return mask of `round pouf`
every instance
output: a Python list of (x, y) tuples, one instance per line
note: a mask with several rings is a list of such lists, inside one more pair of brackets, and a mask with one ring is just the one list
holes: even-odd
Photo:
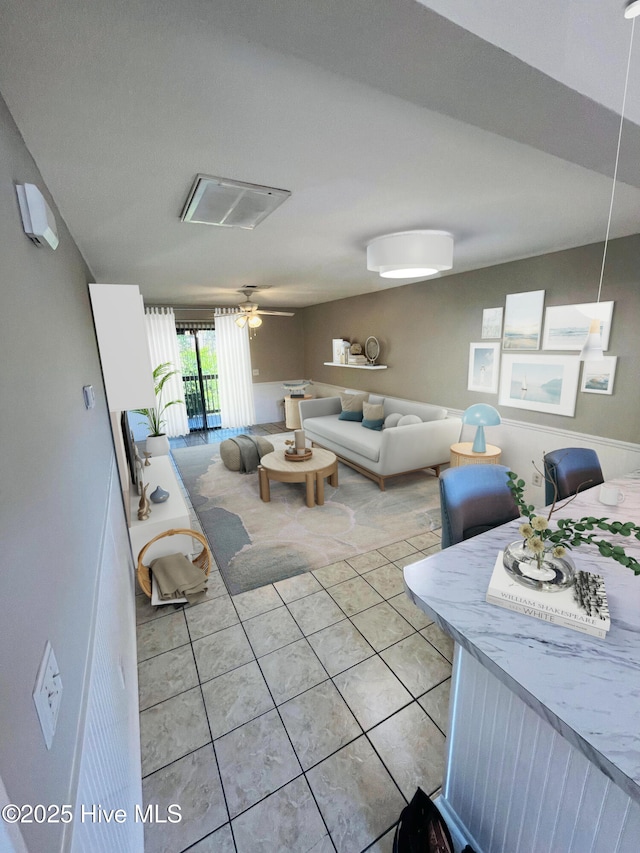
[[(240, 471), (240, 451), (236, 442), (231, 439), (226, 439), (220, 445), (220, 456), (226, 468), (232, 471)], [(267, 439), (261, 436), (257, 436), (257, 441), (261, 456), (273, 451), (274, 447)]]

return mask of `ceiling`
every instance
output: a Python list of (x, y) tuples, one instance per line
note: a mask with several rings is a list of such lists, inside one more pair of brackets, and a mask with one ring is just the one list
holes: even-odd
[[(191, 306), (236, 304), (240, 287), (261, 285), (260, 307), (301, 307), (406, 283), (381, 279), (366, 269), (365, 243), (379, 234), (422, 228), (445, 229), (455, 234), (454, 273), (603, 240), (606, 228), (631, 25), (617, 0), (334, 0), (38, 0), (0, 0), (0, 89), (59, 209), (97, 281), (138, 284), (148, 304)], [(286, 189), (292, 196), (253, 231), (186, 224), (178, 219), (193, 179), (198, 172)], [(632, 62), (611, 235), (624, 236), (640, 231), (640, 32)]]

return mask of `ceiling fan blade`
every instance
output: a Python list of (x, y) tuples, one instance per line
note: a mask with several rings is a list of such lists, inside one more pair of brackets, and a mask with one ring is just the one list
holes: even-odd
[(293, 312), (270, 311), (268, 310), (258, 310), (254, 313), (265, 315), (280, 316), (285, 316), (290, 317), (295, 316)]

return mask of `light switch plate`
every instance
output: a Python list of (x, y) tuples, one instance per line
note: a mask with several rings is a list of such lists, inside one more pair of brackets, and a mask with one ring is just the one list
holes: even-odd
[(47, 641), (43, 657), (38, 672), (33, 693), (33, 697), (46, 745), (50, 750), (55, 732), (62, 694), (63, 687), (57, 662), (51, 644)]

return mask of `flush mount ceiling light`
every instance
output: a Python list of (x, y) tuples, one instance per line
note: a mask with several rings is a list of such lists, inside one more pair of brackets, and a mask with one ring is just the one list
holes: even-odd
[(204, 224), (252, 230), (291, 195), (291, 191), (199, 174), (192, 185), (180, 217), (182, 221), (194, 224)]
[(640, 0), (634, 0), (624, 9), (624, 17), (628, 19), (632, 19), (640, 15)]
[(631, 61), (635, 26), (635, 18), (640, 15), (640, 0), (634, 0), (624, 9), (624, 17), (632, 20), (632, 24), (626, 72), (623, 94), (612, 187), (600, 275), (595, 308), (590, 312), (591, 320), (588, 334), (579, 357), (581, 361), (602, 360), (604, 358), (601, 334), (601, 324), (602, 314), (599, 309), (611, 224), (618, 170), (622, 135)]
[(448, 232), (433, 230), (416, 230), (383, 235), (370, 241), (367, 246), (367, 269), (379, 273), (381, 277), (397, 279), (426, 277), (452, 268), (453, 250), (453, 235)]

